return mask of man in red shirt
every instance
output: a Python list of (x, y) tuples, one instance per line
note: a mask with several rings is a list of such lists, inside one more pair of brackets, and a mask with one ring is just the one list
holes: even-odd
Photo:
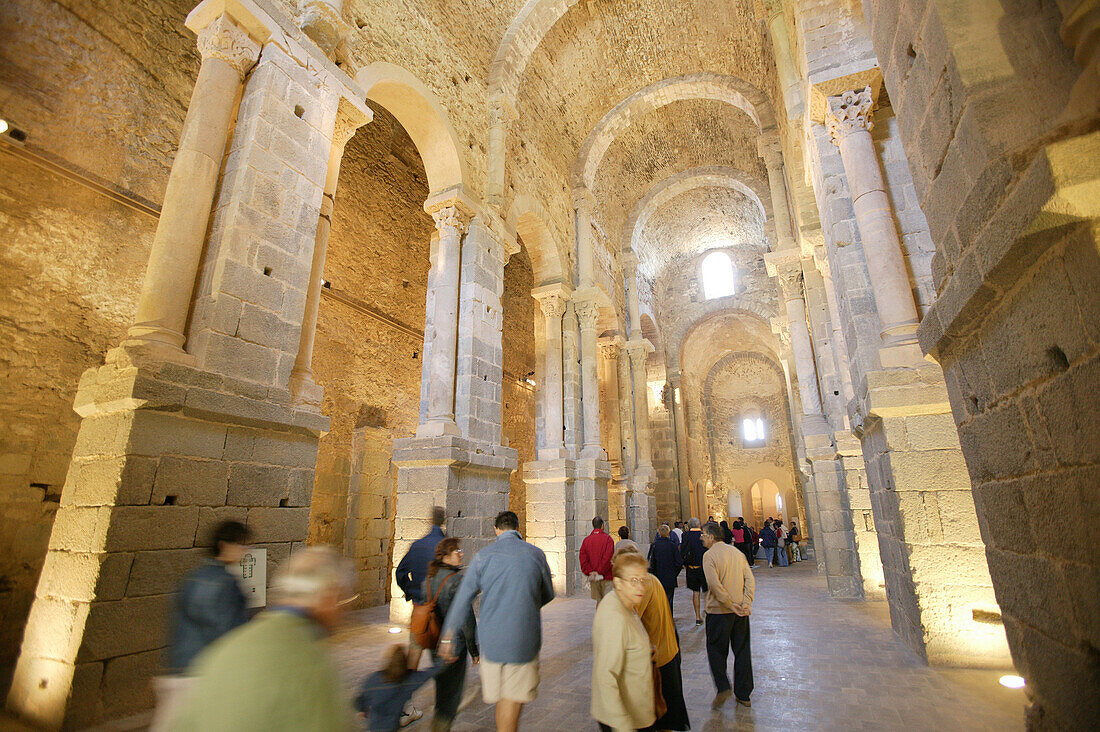
[(592, 598), (599, 603), (603, 596), (612, 589), (612, 557), (614, 549), (614, 541), (603, 529), (604, 522), (601, 517), (597, 516), (592, 520), (593, 530), (582, 542), (579, 557), (582, 570), (590, 582)]

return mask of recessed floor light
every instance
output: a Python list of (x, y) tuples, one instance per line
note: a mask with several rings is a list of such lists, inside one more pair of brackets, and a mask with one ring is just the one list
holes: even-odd
[(1002, 675), (999, 680), (1000, 684), (1008, 688), (1015, 689), (1023, 688), (1026, 683), (1022, 677), (1015, 675)]
[(402, 632), (400, 627), (390, 627), (388, 631), (391, 634), (398, 634)]

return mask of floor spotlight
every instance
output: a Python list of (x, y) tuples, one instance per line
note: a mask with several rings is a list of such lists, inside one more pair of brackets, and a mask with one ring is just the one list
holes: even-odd
[(391, 634), (398, 634), (402, 632), (401, 628), (399, 627), (390, 627), (388, 631)]
[(0, 119), (0, 134), (3, 134), (7, 132), (9, 128), (9, 125), (7, 121), (3, 119)]
[(1022, 677), (1015, 675), (1004, 675), (1000, 677), (999, 681), (1001, 685), (1011, 689), (1019, 689), (1024, 687), (1026, 682)]

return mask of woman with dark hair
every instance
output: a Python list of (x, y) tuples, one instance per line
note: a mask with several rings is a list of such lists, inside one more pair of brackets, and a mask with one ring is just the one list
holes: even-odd
[(679, 548), (671, 542), (669, 526), (663, 524), (659, 529), (657, 538), (649, 548), (649, 571), (658, 578), (667, 597), (670, 609), (673, 603), (673, 596), (677, 583), (677, 579), (683, 565), (682, 558)]
[(724, 543), (731, 545), (733, 542), (733, 534), (728, 522), (729, 521), (723, 520), (718, 524), (722, 530)]
[[(466, 674), (466, 654), (468, 650), (475, 666), (479, 661), (480, 654), (477, 639), (476, 620), (471, 612), (467, 622), (454, 639), (453, 653), (458, 658), (436, 676), (436, 700), (434, 717), (432, 723), (432, 732), (444, 732), (450, 729), (462, 697)], [(441, 627), (461, 582), (463, 573), (463, 553), (458, 538), (449, 537), (442, 540), (436, 545), (434, 559), (430, 562), (424, 588), (424, 595), (428, 600), (435, 599), (435, 608)], [(444, 663), (438, 656), (438, 649), (432, 649), (433, 662), (437, 664)]]

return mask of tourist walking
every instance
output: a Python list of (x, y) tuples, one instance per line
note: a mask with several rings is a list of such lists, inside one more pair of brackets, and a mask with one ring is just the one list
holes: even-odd
[(788, 559), (786, 549), (787, 539), (787, 532), (783, 525), (783, 521), (780, 519), (775, 522), (776, 544), (776, 554), (779, 567), (784, 567), (788, 566)]
[(672, 530), (672, 534), (676, 537), (676, 544), (679, 545), (683, 535), (683, 521), (676, 521)]
[(672, 543), (678, 548), (680, 542), (680, 538), (672, 528), (667, 521), (663, 523), (664, 527), (669, 529), (669, 538)]
[(669, 606), (672, 607), (673, 597), (677, 584), (677, 579), (683, 565), (679, 547), (672, 543), (670, 536), (671, 531), (666, 523), (659, 528), (657, 538), (650, 547), (648, 556), (649, 562), (649, 570), (660, 582), (667, 596)]
[(769, 567), (773, 567), (775, 562), (777, 539), (775, 531), (772, 527), (772, 519), (769, 518), (765, 523), (763, 528), (760, 533), (760, 537), (761, 545), (764, 549), (765, 555), (767, 559)]
[(646, 560), (632, 548), (618, 553), (613, 565), (614, 592), (608, 594), (598, 605), (592, 627), (593, 650), (590, 712), (599, 724), (599, 728), (606, 731), (635, 730), (650, 727), (658, 716), (656, 704), (650, 639), (636, 611), (644, 596), (649, 583)]
[(749, 539), (751, 535), (742, 517), (738, 517), (731, 526), (731, 530), (733, 534), (733, 545), (745, 555), (747, 562), (750, 558), (750, 549)]
[[(480, 665), (483, 700), (494, 705), (497, 732), (514, 732), (517, 728), (523, 705), (535, 699), (539, 682), (538, 658), (541, 646), (541, 608), (555, 597), (548, 564), (542, 550), (523, 540), (518, 531), (518, 518), (513, 511), (502, 511), (495, 519), (496, 540), (478, 552), (470, 564), (445, 619), (439, 643), (440, 655), (447, 661), (458, 659), (453, 649), (458, 630), (466, 625), (475, 597), (481, 595), (478, 641), (482, 655)], [(489, 627), (493, 632), (482, 632)]]
[(614, 551), (617, 551), (624, 546), (629, 545), (638, 550), (638, 546), (630, 537), (630, 533), (629, 528), (625, 525), (619, 527), (617, 533), (620, 538), (614, 545)]
[(801, 554), (800, 543), (802, 538), (798, 528), (797, 524), (792, 521), (788, 546), (789, 561), (794, 562), (802, 560)]
[(700, 593), (706, 591), (706, 582), (702, 566), (702, 562), (706, 549), (702, 539), (699, 518), (692, 517), (688, 523), (688, 529), (685, 533), (681, 545), (681, 554), (685, 571), (685, 579), (687, 588), (692, 592), (692, 600), (696, 618), (696, 626), (703, 626), (703, 621), (700, 612)]
[[(451, 652), (457, 659), (447, 664), (440, 658), (438, 649), (432, 649), (432, 659), (435, 664), (444, 666), (437, 672), (435, 687), (436, 697), (434, 717), (431, 728), (432, 732), (445, 732), (450, 729), (458, 710), (465, 684), (466, 672), (466, 654), (470, 656), (474, 665), (479, 664), (480, 652), (477, 640), (477, 628), (474, 614), (470, 613), (467, 620), (454, 637)], [(458, 591), (463, 575), (463, 552), (458, 538), (448, 537), (437, 543), (434, 560), (430, 564), (424, 590), (426, 601), (435, 601), (434, 611), (442, 624)]]
[(368, 716), (368, 728), (370, 732), (396, 732), (402, 727), (403, 709), (417, 690), (425, 683), (445, 670), (443, 665), (437, 666), (421, 671), (409, 669), (406, 649), (400, 645), (394, 645), (384, 668), (370, 675), (364, 680), (356, 697), (355, 708)]
[(188, 670), (195, 658), (209, 645), (227, 633), (248, 621), (247, 602), (237, 578), (228, 569), (241, 560), (247, 549), (248, 529), (240, 522), (229, 520), (218, 524), (213, 532), (208, 558), (184, 577), (171, 606), (166, 654), (167, 675), (154, 678), (153, 686), (158, 700), (150, 729), (157, 732), (177, 713), (178, 707), (193, 682)]
[(614, 540), (603, 530), (604, 522), (601, 517), (597, 516), (592, 519), (593, 531), (583, 540), (579, 553), (579, 560), (582, 572), (587, 578), (590, 585), (591, 597), (598, 603), (612, 587), (611, 561), (614, 550)]
[(744, 526), (746, 535), (747, 551), (747, 556), (750, 567), (754, 567), (759, 544), (759, 535), (755, 528), (746, 523)]
[(750, 697), (753, 690), (753, 678), (751, 660), (749, 618), (755, 590), (754, 577), (742, 553), (722, 543), (720, 526), (709, 524), (704, 528), (703, 539), (708, 548), (703, 563), (708, 589), (706, 601), (706, 644), (708, 661), (717, 692), (711, 708), (717, 709), (729, 699), (731, 687), (726, 671), (728, 654), (732, 650), (734, 657), (734, 678), (732, 692), (740, 705), (751, 706)]
[(253, 620), (228, 634), (204, 651), (194, 662), (195, 682), (186, 704), (168, 728), (180, 732), (230, 732), (238, 730), (290, 730), (312, 732), (330, 732), (352, 728), (354, 714), (324, 637), (338, 624), (355, 578), (350, 563), (329, 546), (308, 546), (294, 553), (282, 566), (273, 583), (270, 595), (272, 605)]
[[(664, 715), (659, 717), (650, 730), (684, 730), (691, 729), (683, 693), (680, 646), (671, 608), (663, 600), (663, 588), (657, 577), (651, 573), (646, 576), (645, 594), (637, 607), (636, 611), (648, 635), (653, 652), (653, 661), (660, 675), (662, 695), (666, 708)], [(637, 552), (631, 547), (624, 547), (623, 552)]]
[[(423, 589), (429, 565), (434, 557), (437, 544), (444, 539), (445, 510), (437, 506), (432, 508), (430, 529), (425, 536), (413, 542), (408, 551), (400, 561), (395, 571), (397, 585), (403, 592), (406, 600), (416, 605), (424, 602)], [(423, 649), (410, 636), (408, 655), (410, 668), (418, 668)], [(410, 710), (414, 717), (419, 718), (419, 710)]]
[(733, 535), (732, 530), (726, 520), (722, 520), (719, 524), (723, 535), (721, 540), (728, 545), (732, 545), (733, 539)]

